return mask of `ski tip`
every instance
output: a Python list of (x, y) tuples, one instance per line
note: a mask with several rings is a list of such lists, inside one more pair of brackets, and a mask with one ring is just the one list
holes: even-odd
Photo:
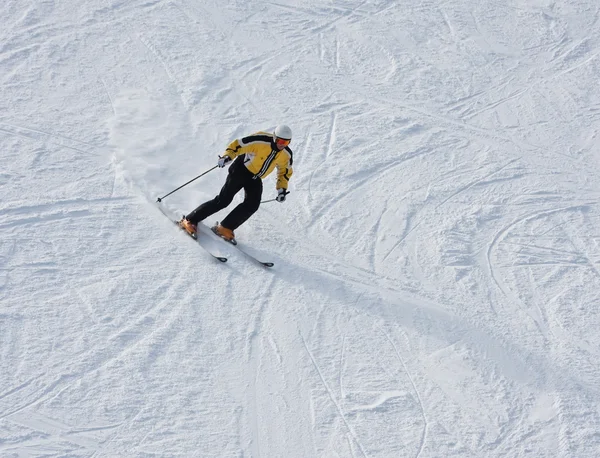
[(273, 267), (274, 265), (274, 263), (270, 262), (262, 262), (263, 266), (268, 267)]
[(218, 261), (225, 263), (223, 262), (227, 262), (227, 258), (219, 256), (215, 256), (215, 259), (220, 260)]

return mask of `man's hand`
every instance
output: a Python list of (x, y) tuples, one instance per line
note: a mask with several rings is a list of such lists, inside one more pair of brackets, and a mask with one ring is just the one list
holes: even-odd
[(286, 195), (290, 193), (285, 189), (281, 188), (280, 188), (278, 189), (277, 190), (278, 194), (276, 198), (276, 201), (282, 203), (280, 202), (284, 202), (286, 199)]
[(218, 165), (218, 167), (222, 168), (228, 163), (232, 160), (229, 156), (219, 156)]

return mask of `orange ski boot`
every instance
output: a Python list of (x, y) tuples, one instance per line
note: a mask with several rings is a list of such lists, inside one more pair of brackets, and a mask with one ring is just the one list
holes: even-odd
[(211, 230), (217, 235), (227, 241), (235, 245), (237, 244), (233, 230), (227, 228), (217, 223), (217, 225), (212, 227)]
[(187, 232), (191, 237), (196, 238), (197, 238), (197, 226), (189, 221), (184, 217), (180, 222), (179, 220), (179, 226)]

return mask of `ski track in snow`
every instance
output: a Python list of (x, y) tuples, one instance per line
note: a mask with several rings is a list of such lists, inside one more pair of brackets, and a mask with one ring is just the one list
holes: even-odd
[[(532, 2), (519, 6), (494, 3), (353, 1), (343, 4), (174, 0), (62, 2), (3, 3), (0, 54), (0, 155), (0, 371), (0, 456), (313, 456), (317, 457), (482, 456), (596, 457), (600, 448), (598, 301), (600, 274), (597, 156), (600, 102), (595, 89), (600, 62), (600, 8), (591, 0), (567, 3)], [(286, 204), (267, 203), (235, 233), (243, 245), (276, 265), (268, 271), (219, 240), (206, 241), (230, 260), (217, 264), (155, 209), (154, 201), (210, 167), (231, 139), (281, 122), (293, 126), (294, 171)], [(217, 170), (165, 199), (169, 210), (183, 215), (218, 192), (227, 171)], [(274, 179), (264, 181), (264, 200), (275, 195)]]

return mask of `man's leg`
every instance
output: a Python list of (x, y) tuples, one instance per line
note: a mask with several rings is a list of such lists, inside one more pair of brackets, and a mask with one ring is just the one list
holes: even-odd
[(248, 181), (244, 186), (245, 196), (243, 202), (234, 208), (221, 222), (222, 226), (233, 231), (246, 221), (248, 218), (258, 210), (262, 196), (263, 185), (262, 184), (262, 179), (257, 178)]
[(219, 194), (213, 199), (202, 204), (185, 217), (188, 221), (195, 225), (200, 221), (228, 206), (232, 201), (234, 197), (244, 186), (244, 182), (248, 180), (249, 173), (241, 161), (237, 161), (231, 165), (225, 182)]

